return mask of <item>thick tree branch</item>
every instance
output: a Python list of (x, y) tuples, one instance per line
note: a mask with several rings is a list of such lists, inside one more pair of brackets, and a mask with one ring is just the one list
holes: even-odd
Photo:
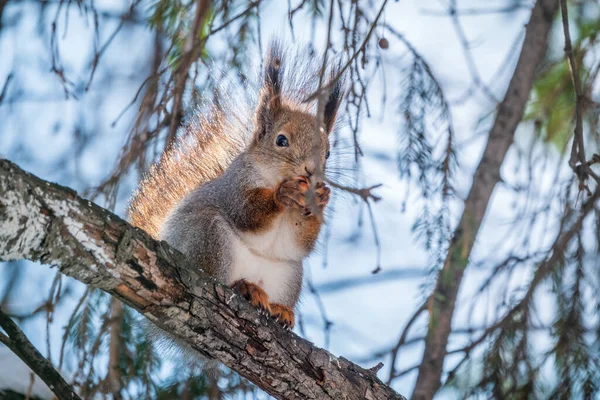
[(500, 178), (500, 169), (509, 148), (513, 142), (515, 131), (522, 117), (533, 83), (537, 67), (543, 59), (547, 48), (548, 34), (558, 8), (559, 0), (538, 0), (533, 8), (516, 68), (503, 100), (499, 105), (496, 117), (482, 159), (475, 172), (472, 186), (464, 205), (464, 210), (459, 224), (454, 233), (444, 265), (438, 276), (437, 285), (429, 300), (429, 325), (426, 337), (424, 354), (412, 399), (432, 399), (441, 384), (441, 378), (456, 300), (466, 266), (478, 232), (486, 212), (493, 191)]
[(0, 342), (4, 344), (8, 347), (24, 362), (28, 365), (35, 374), (39, 376), (60, 400), (80, 400), (80, 397), (75, 393), (73, 389), (54, 368), (50, 362), (34, 347), (17, 325), (1, 308), (0, 310), (0, 326), (5, 331), (7, 336), (0, 337)]
[(281, 328), (272, 320), (262, 315), (244, 299), (200, 270), (197, 265), (194, 269), (186, 263), (182, 255), (163, 242), (156, 241), (110, 212), (78, 196), (72, 190), (42, 180), (23, 171), (7, 160), (0, 160), (0, 261), (26, 259), (59, 266), (60, 271), (88, 285), (99, 288), (129, 305), (162, 328), (181, 339), (206, 356), (219, 360), (278, 399), (404, 399), (381, 382), (373, 372), (340, 358)]

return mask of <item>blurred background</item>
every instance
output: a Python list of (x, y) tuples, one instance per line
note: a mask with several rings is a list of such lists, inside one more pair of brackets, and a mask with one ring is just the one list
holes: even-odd
[[(271, 37), (281, 38), (289, 48), (308, 48), (313, 56), (344, 61), (349, 88), (334, 138), (330, 179), (338, 183), (316, 253), (306, 263), (306, 277), (295, 333), (368, 369), (383, 361), (378, 376), (407, 398), (413, 393), (433, 316), (425, 305), (452, 250), (451, 238), (463, 214), (465, 199), (478, 184), (475, 172), (515, 68), (535, 2), (519, 0), (434, 0), (412, 1), (362, 0), (213, 0), (201, 25), (194, 24), (198, 2), (191, 0), (0, 0), (0, 155), (39, 177), (65, 185), (123, 217), (130, 197), (142, 175), (174, 138), (186, 135), (185, 125), (226, 81), (231, 96), (253, 96), (262, 55)], [(598, 257), (600, 209), (596, 203), (582, 216), (582, 206), (598, 186), (593, 173), (576, 173), (570, 164), (578, 96), (586, 159), (598, 152), (598, 94), (600, 3), (594, 0), (568, 0), (568, 23), (581, 87), (576, 90), (564, 51), (565, 39), (560, 11), (554, 15), (544, 59), (539, 63), (524, 112), (506, 156), (502, 155), (500, 175), (479, 230), (473, 234), (474, 247), (464, 247), (465, 276), (449, 276), (459, 287), (439, 389), (435, 398), (600, 398), (600, 271)], [(38, 264), (21, 262), (0, 264), (0, 307), (17, 321), (32, 342), (86, 398), (157, 398), (216, 399), (269, 398), (264, 392), (225, 368), (215, 378), (190, 370), (153, 348), (141, 331), (137, 313), (108, 296)], [(5, 347), (0, 344), (0, 393), (19, 392), (51, 399), (51, 392)], [(347, 188), (362, 189), (382, 184), (371, 192), (382, 199), (361, 196)]]

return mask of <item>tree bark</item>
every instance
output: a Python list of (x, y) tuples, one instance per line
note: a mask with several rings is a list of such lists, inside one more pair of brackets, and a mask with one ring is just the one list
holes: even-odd
[(121, 400), (121, 375), (120, 360), (122, 352), (122, 346), (123, 342), (122, 335), (122, 329), (124, 321), (124, 313), (122, 303), (116, 298), (111, 298), (110, 327), (110, 332), (109, 349), (108, 353), (109, 357), (109, 364), (106, 379), (106, 383), (110, 393), (113, 395), (113, 400)]
[(500, 169), (509, 148), (513, 141), (516, 128), (521, 120), (533, 83), (536, 70), (546, 53), (549, 32), (559, 4), (559, 0), (538, 0), (533, 8), (530, 20), (526, 27), (525, 37), (516, 68), (503, 100), (499, 105), (497, 113), (482, 159), (475, 172), (472, 186), (465, 202), (462, 216), (453, 236), (444, 265), (438, 276), (437, 286), (429, 298), (429, 321), (424, 353), (412, 399), (419, 400), (432, 399), (441, 385), (441, 377), (456, 299), (468, 260), (495, 186), (500, 180)]
[(80, 197), (70, 189), (44, 181), (23, 171), (7, 160), (0, 160), (0, 261), (27, 259), (57, 266), (61, 272), (91, 286), (99, 288), (129, 305), (166, 331), (186, 342), (203, 355), (219, 360), (276, 398), (287, 399), (405, 399), (378, 379), (374, 373), (336, 356), (281, 328), (271, 319), (262, 315), (244, 299), (200, 270), (187, 265), (183, 256), (164, 242), (158, 242), (110, 212)]

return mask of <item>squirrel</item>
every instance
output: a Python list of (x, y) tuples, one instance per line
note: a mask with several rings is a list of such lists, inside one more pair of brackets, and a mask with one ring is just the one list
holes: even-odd
[[(132, 198), (128, 212), (131, 223), (181, 251), (191, 263), (223, 283), (235, 289), (251, 303), (289, 329), (295, 327), (294, 309), (299, 299), (303, 277), (303, 261), (313, 250), (323, 222), (323, 212), (329, 200), (331, 190), (322, 179), (330, 152), (329, 135), (333, 130), (338, 110), (343, 97), (343, 85), (341, 79), (335, 79), (337, 70), (331, 69), (329, 79), (323, 87), (330, 89), (324, 99), (323, 115), (319, 119), (303, 100), (293, 98), (294, 87), (286, 91), (286, 62), (279, 42), (272, 42), (263, 61), (262, 82), (251, 126), (234, 126), (222, 110), (214, 109), (195, 125), (195, 145), (182, 140), (165, 153), (159, 162), (151, 168)], [(318, 74), (305, 74), (289, 79), (307, 87), (319, 80)], [(246, 133), (252, 134), (249, 140), (242, 139)]]

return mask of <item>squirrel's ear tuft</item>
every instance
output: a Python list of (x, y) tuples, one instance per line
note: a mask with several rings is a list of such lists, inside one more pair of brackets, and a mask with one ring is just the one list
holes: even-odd
[(280, 42), (275, 41), (271, 41), (264, 66), (264, 80), (260, 95), (256, 112), (256, 119), (257, 125), (255, 135), (256, 140), (261, 140), (272, 127), (276, 119), (282, 108), (282, 99), (281, 95), (283, 74), (284, 70), (283, 65), (283, 59)]
[(325, 129), (328, 134), (331, 132), (335, 123), (338, 110), (340, 105), (343, 98), (344, 90), (344, 82), (342, 77), (338, 76), (338, 69), (334, 69), (331, 74), (331, 80), (337, 79), (333, 82), (330, 81), (329, 85), (333, 84), (332, 85), (329, 96), (324, 108), (324, 118), (323, 120)]

